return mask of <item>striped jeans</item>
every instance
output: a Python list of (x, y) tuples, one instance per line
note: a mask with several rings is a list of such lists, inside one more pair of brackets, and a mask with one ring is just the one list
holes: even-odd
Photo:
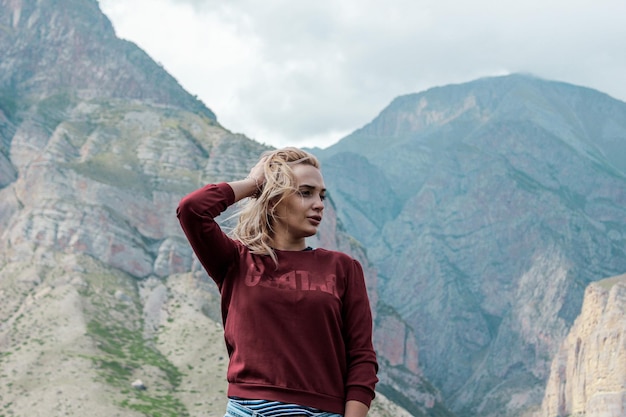
[[(229, 400), (227, 404), (227, 408), (226, 413), (223, 417), (272, 417), (246, 407), (234, 401)], [(342, 415), (334, 413), (326, 412), (311, 414), (300, 413), (296, 414), (286, 414), (282, 413), (276, 416), (283, 417), (288, 417), (286, 416), (295, 417), (343, 417)]]

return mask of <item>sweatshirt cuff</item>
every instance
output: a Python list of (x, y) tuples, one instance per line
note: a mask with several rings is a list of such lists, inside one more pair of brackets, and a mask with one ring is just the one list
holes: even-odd
[(223, 194), (226, 197), (228, 206), (234, 204), (235, 200), (234, 190), (232, 188), (228, 183), (224, 182), (222, 183), (216, 184), (216, 186)]
[(346, 401), (353, 400), (359, 401), (369, 407), (375, 395), (372, 391), (366, 388), (362, 387), (355, 387), (349, 387), (346, 397)]

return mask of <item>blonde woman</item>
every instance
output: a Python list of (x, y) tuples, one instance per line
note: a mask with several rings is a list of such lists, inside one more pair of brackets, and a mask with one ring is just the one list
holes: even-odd
[[(177, 213), (181, 226), (200, 262), (218, 286), (221, 295), (225, 342), (229, 356), (227, 417), (259, 416), (272, 417), (288, 416), (365, 417), (373, 398), (378, 366), (372, 343), (372, 319), (361, 264), (344, 253), (307, 247), (305, 239), (316, 234), (323, 217), (326, 190), (319, 163), (313, 155), (295, 148), (285, 148), (264, 154), (245, 179), (222, 184), (210, 184), (188, 195), (181, 200)], [(239, 215), (239, 220), (230, 237), (221, 230), (215, 220), (228, 206), (248, 198)]]

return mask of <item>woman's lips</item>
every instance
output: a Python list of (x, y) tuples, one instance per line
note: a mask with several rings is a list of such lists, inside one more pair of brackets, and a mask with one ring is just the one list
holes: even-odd
[(309, 216), (308, 218), (311, 223), (317, 226), (318, 225), (319, 225), (322, 219), (322, 217), (320, 216)]

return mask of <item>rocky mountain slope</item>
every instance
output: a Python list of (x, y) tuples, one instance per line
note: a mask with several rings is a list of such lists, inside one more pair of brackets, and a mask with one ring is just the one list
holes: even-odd
[(580, 309), (587, 283), (626, 272), (626, 104), (594, 90), (522, 75), (513, 75), (436, 88), (397, 98), (370, 123), (326, 150), (316, 150), (322, 159), (339, 216), (348, 231), (364, 243), (378, 273), (379, 298), (393, 307), (417, 334), (420, 365), (428, 379), (440, 388), (454, 411), (463, 416), (518, 416), (539, 408), (552, 361)]
[(590, 284), (585, 293), (581, 314), (575, 321), (552, 363), (550, 376), (539, 416), (546, 417), (584, 416), (589, 417), (614, 417), (626, 415), (626, 274)]
[[(174, 215), (180, 197), (205, 183), (241, 178), (266, 147), (219, 126), (215, 115), (133, 44), (117, 39), (107, 18), (100, 11), (95, 0), (0, 0), (0, 300), (0, 416), (92, 415), (96, 416), (220, 416), (225, 408), (225, 354), (216, 289), (195, 260)], [(361, 244), (346, 234), (337, 220), (332, 202), (327, 206), (324, 227), (312, 244), (345, 250), (361, 260), (365, 268), (376, 319), (376, 346), (382, 362), (380, 392), (372, 408), (372, 416), (453, 416), (443, 405), (440, 394), (422, 375), (417, 362), (417, 342), (414, 332), (393, 309), (378, 300), (376, 275)], [(138, 379), (145, 390), (130, 387)]]
[(51, 2), (27, 0), (2, 0), (0, 20), (0, 48), (3, 58), (0, 64), (0, 91), (6, 108), (15, 109), (14, 98), (38, 100), (48, 97), (52, 93), (71, 93), (83, 99), (100, 98), (114, 98), (135, 99), (155, 104), (176, 106), (215, 119), (214, 115), (205, 105), (182, 89), (175, 79), (133, 43), (117, 38), (110, 22), (101, 12), (97, 0), (62, 0)]

